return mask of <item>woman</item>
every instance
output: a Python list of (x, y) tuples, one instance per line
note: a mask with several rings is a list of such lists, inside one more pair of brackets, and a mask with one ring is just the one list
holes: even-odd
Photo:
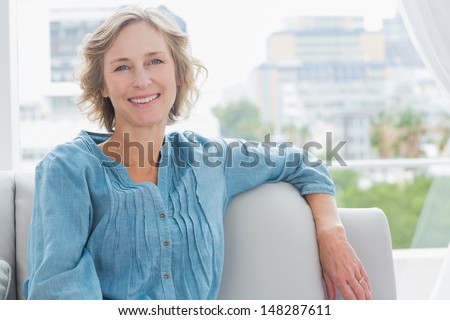
[(73, 141), (56, 147), (36, 167), (36, 186), (29, 244), (29, 278), (23, 286), (27, 299), (215, 299), (219, 289), (223, 264), (223, 214), (231, 197), (266, 182), (288, 181), (297, 187), (311, 207), (315, 220), (323, 274), (329, 297), (334, 299), (336, 286), (346, 299), (371, 299), (370, 283), (364, 268), (346, 239), (345, 232), (336, 212), (333, 183), (325, 166), (306, 166), (308, 155), (297, 149), (270, 150), (260, 145), (221, 139), (212, 140), (190, 132), (165, 134), (165, 129), (192, 105), (198, 93), (196, 77), (205, 70), (201, 63), (190, 55), (188, 38), (167, 15), (157, 10), (134, 8), (121, 9), (104, 23), (85, 43), (82, 52), (84, 62), (79, 76), (82, 90), (81, 103), (90, 102), (90, 115), (104, 126), (111, 134), (96, 134), (83, 131)]

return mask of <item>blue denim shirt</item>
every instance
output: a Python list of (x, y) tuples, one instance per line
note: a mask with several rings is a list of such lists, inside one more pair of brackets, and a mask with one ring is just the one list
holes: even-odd
[(282, 148), (237, 140), (209, 139), (190, 132), (168, 134), (162, 147), (158, 175), (158, 185), (149, 182), (137, 184), (130, 178), (124, 165), (107, 157), (96, 145), (108, 139), (109, 135), (81, 132), (73, 141), (59, 146), (46, 155), (36, 168), (36, 185), (28, 248), (29, 277), (24, 285), (24, 295), (29, 299), (215, 299), (220, 286), (224, 256), (223, 214), (233, 196), (267, 182), (288, 181), (297, 187), (301, 194), (322, 193), (335, 194), (334, 186), (325, 165), (306, 165), (307, 156), (300, 149)]

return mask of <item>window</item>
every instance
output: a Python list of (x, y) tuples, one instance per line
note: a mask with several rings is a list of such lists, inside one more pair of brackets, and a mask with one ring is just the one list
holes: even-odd
[[(380, 207), (387, 213), (393, 231), (395, 248), (448, 245), (450, 221), (443, 202), (437, 205), (433, 202), (447, 182), (449, 174), (441, 159), (450, 153), (448, 121), (449, 102), (441, 93), (415, 51), (393, 1), (375, 1), (353, 2), (349, 6), (329, 0), (326, 6), (312, 1), (262, 1), (258, 3), (230, 1), (219, 3), (174, 0), (163, 2), (166, 7), (181, 18), (191, 38), (193, 53), (204, 61), (209, 70), (209, 78), (203, 88), (203, 94), (189, 119), (172, 126), (169, 130), (192, 129), (211, 136), (220, 135), (222, 123), (213, 114), (213, 108), (226, 108), (229, 103), (248, 100), (259, 109), (262, 128), (271, 128), (274, 137), (302, 145), (311, 139), (326, 145), (325, 132), (333, 132), (333, 141), (347, 141), (341, 155), (349, 166), (334, 166), (330, 168), (338, 187), (338, 206)], [(17, 0), (17, 27), (18, 49), (17, 70), (11, 69), (10, 74), (18, 72), (20, 117), (21, 168), (32, 169), (45, 153), (56, 145), (73, 138), (80, 129), (99, 131), (96, 125), (87, 121), (75, 105), (80, 88), (72, 79), (73, 68), (79, 63), (77, 47), (83, 38), (119, 7), (132, 1), (45, 1)], [(431, 212), (439, 212), (431, 217)]]

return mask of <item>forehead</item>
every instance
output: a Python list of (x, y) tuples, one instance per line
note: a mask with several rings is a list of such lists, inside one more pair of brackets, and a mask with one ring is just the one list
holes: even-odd
[(134, 22), (128, 25), (127, 25), (120, 30), (111, 46), (105, 55), (105, 59), (109, 57), (113, 58), (117, 55), (123, 56), (153, 52), (162, 52), (169, 53), (170, 51), (168, 44), (160, 31), (150, 24), (146, 22)]

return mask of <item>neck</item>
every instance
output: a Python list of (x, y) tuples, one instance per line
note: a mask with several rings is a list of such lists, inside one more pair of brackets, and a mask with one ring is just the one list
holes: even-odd
[(122, 163), (128, 168), (150, 168), (157, 168), (160, 155), (160, 151), (164, 140), (164, 132), (161, 130), (144, 130), (146, 129), (131, 131), (117, 130), (117, 128), (108, 141), (103, 144), (102, 149), (105, 154), (113, 159)]

